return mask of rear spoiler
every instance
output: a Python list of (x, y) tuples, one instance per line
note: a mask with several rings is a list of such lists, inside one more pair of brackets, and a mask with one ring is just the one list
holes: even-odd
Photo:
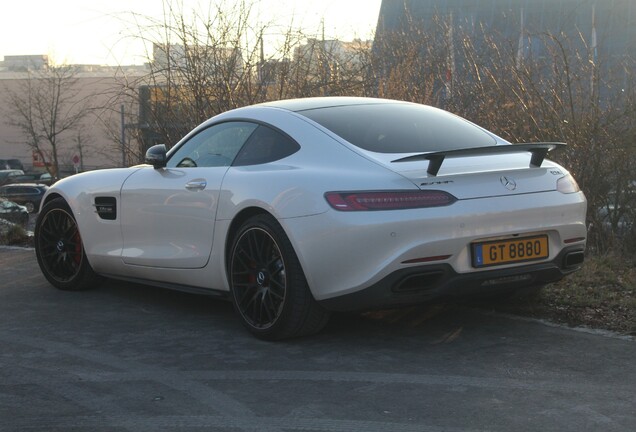
[(452, 158), (470, 156), (480, 156), (530, 152), (532, 155), (530, 163), (530, 167), (540, 167), (548, 152), (558, 148), (564, 148), (567, 144), (556, 142), (546, 142), (542, 143), (527, 143), (508, 145), (503, 145), (467, 148), (418, 154), (394, 160), (391, 162), (406, 162), (422, 160), (429, 160), (429, 165), (427, 171), (429, 175), (436, 176), (438, 173), (445, 158)]

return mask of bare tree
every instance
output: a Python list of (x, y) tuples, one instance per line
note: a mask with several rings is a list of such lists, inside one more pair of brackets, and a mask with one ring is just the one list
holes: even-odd
[[(121, 79), (120, 95), (137, 98), (138, 154), (143, 155), (145, 149), (156, 143), (172, 145), (196, 125), (217, 114), (234, 108), (270, 100), (311, 96), (338, 95), (363, 95), (367, 86), (365, 77), (371, 45), (368, 41), (343, 42), (306, 34), (294, 28), (293, 21), (286, 25), (259, 22), (253, 11), (255, 1), (245, 0), (233, 3), (231, 7), (221, 1), (211, 2), (205, 10), (183, 11), (178, 4), (165, 0), (163, 4), (164, 16), (160, 21), (142, 17), (132, 36), (143, 41), (149, 49), (147, 54), (149, 71), (145, 76), (134, 80)], [(111, 111), (117, 109), (123, 98), (112, 98)], [(111, 128), (114, 143), (119, 135), (116, 130)]]
[(44, 161), (51, 161), (46, 166), (49, 173), (55, 177), (59, 175), (60, 157), (60, 145), (64, 136), (79, 126), (81, 121), (90, 111), (89, 100), (80, 96), (80, 89), (77, 85), (77, 70), (71, 66), (54, 66), (38, 72), (29, 72), (28, 77), (21, 82), (16, 90), (5, 89), (10, 103), (7, 115), (9, 123), (19, 128), (25, 136), (27, 145)]

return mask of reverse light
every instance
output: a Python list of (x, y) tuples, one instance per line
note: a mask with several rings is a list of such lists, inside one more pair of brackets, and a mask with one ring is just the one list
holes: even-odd
[(569, 174), (557, 180), (557, 190), (562, 193), (566, 194), (575, 193), (581, 191), (577, 183), (572, 176)]
[(426, 191), (394, 191), (372, 192), (328, 192), (324, 195), (327, 201), (334, 209), (341, 211), (365, 211), (409, 209), (446, 206), (454, 203), (457, 199), (452, 195), (443, 191), (428, 190)]

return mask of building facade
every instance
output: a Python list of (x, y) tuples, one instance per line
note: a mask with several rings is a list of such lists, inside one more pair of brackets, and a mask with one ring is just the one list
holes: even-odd
[[(611, 73), (613, 82), (622, 80), (629, 81), (636, 60), (636, 1), (632, 0), (383, 0), (378, 21), (375, 43), (381, 44), (393, 35), (402, 33), (407, 37), (410, 26), (416, 26), (424, 31), (440, 29), (436, 25), (440, 20), (458, 35), (487, 34), (515, 47), (518, 63), (528, 58), (541, 57), (545, 51), (546, 36), (551, 35), (568, 42), (567, 49), (582, 53), (588, 53), (591, 59), (606, 73)], [(463, 59), (456, 58), (459, 67)]]
[(402, 30), (409, 20), (415, 20), (425, 25), (436, 16), (448, 17), (452, 13), (454, 26), (471, 32), (480, 26), (515, 41), (523, 34), (528, 37), (548, 32), (555, 35), (563, 34), (574, 39), (579, 38), (591, 46), (595, 32), (598, 51), (606, 52), (608, 57), (630, 55), (634, 56), (636, 37), (636, 2), (632, 0), (383, 0), (381, 7), (375, 39), (380, 39), (388, 33)]
[[(143, 75), (146, 70), (142, 67), (131, 67), (124, 71), (120, 68), (102, 67), (92, 67), (87, 70), (79, 69), (76, 78), (74, 97), (79, 102), (85, 99), (90, 99), (92, 109), (78, 126), (58, 136), (58, 160), (61, 176), (80, 171), (100, 168), (122, 166), (122, 157), (118, 145), (120, 122), (119, 104), (112, 103), (122, 89), (123, 82)], [(50, 161), (46, 159), (47, 155), (37, 154), (28, 143), (29, 137), (11, 120), (12, 112), (10, 94), (23, 91), (26, 81), (37, 76), (25, 71), (6, 71), (0, 71), (0, 111), (2, 115), (0, 121), (0, 159), (19, 159), (27, 171), (44, 172)], [(125, 79), (121, 74), (127, 74)]]
[(0, 62), (0, 70), (4, 70), (14, 72), (26, 71), (43, 70), (49, 66), (49, 60), (47, 55), (16, 55), (12, 56), (5, 56), (4, 61)]

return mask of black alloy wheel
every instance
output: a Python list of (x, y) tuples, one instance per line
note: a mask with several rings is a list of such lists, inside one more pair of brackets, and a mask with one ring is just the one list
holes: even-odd
[(229, 275), (233, 304), (243, 323), (254, 335), (263, 339), (272, 340), (301, 336), (317, 332), (326, 324), (329, 314), (313, 299), (297, 257), (285, 233), (276, 220), (267, 215), (259, 215), (250, 219), (242, 225), (233, 243), (229, 265)]
[(82, 241), (76, 221), (70, 209), (62, 199), (58, 197), (45, 205), (37, 220), (35, 231), (35, 247), (38, 263), (43, 274), (51, 284), (60, 289), (67, 290), (78, 290), (90, 288), (97, 278), (89, 264), (85, 255)]
[(232, 284), (237, 305), (241, 314), (251, 327), (261, 330), (266, 329), (272, 326), (281, 315), (285, 300), (287, 289), (287, 282), (285, 264), (279, 247), (274, 238), (266, 231), (259, 227), (253, 227), (244, 231), (236, 243), (232, 263)]

